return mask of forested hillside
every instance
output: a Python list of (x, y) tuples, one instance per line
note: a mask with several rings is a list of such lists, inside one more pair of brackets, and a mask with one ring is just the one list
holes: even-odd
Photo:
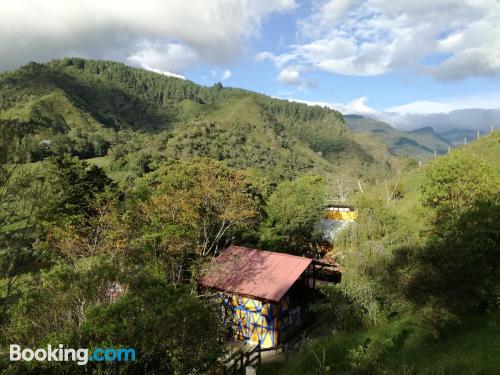
[(28, 162), (39, 161), (46, 157), (69, 153), (82, 159), (101, 158), (97, 163), (119, 178), (126, 176), (136, 177), (155, 168), (153, 164), (169, 159), (190, 159), (198, 157), (207, 157), (223, 161), (228, 166), (239, 168), (252, 168), (275, 180), (289, 179), (305, 173), (329, 174), (347, 160), (353, 169), (349, 174), (358, 177), (359, 171), (370, 181), (376, 176), (374, 165), (381, 165), (391, 157), (383, 151), (373, 154), (367, 145), (353, 137), (345, 128), (341, 114), (330, 109), (275, 99), (240, 89), (226, 88), (219, 84), (209, 87), (204, 87), (189, 81), (158, 74), (112, 62), (67, 58), (44, 64), (31, 63), (14, 72), (4, 73), (0, 76), (0, 118), (16, 135), (19, 161)]

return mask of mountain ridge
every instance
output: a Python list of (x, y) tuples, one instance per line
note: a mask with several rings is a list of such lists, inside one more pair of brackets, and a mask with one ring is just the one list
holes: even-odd
[(211, 157), (237, 168), (254, 168), (275, 179), (288, 179), (304, 173), (331, 174), (345, 163), (352, 166), (351, 175), (363, 174), (369, 177), (372, 165), (382, 166), (390, 156), (382, 144), (364, 141), (347, 130), (341, 113), (329, 108), (277, 99), (243, 89), (223, 87), (220, 83), (210, 87), (114, 62), (73, 58), (65, 58), (42, 64), (30, 63), (14, 71), (2, 73), (0, 77), (0, 120), (17, 122), (23, 132), (18, 134), (19, 144), (26, 161), (37, 161), (54, 154), (69, 153), (84, 159), (108, 157), (116, 170), (132, 170), (139, 174), (146, 172), (163, 160), (171, 158)]
[(421, 160), (428, 160), (434, 156), (434, 151), (437, 154), (443, 154), (447, 152), (452, 145), (448, 140), (436, 133), (432, 127), (424, 127), (405, 132), (397, 129), (387, 123), (359, 115), (345, 115), (344, 118), (346, 125), (351, 131), (359, 133), (367, 133), (372, 134), (379, 138), (387, 147), (390, 152), (398, 156), (405, 156)]

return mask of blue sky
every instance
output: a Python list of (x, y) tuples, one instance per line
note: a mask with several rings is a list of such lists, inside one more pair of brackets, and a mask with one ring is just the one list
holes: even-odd
[[(482, 111), (481, 122), (500, 121), (500, 2), (496, 0), (420, 0), (414, 3), (403, 0), (193, 0), (188, 3), (180, 0), (91, 0), (62, 3), (56, 0), (18, 0), (4, 4), (0, 17), (0, 70), (12, 69), (31, 61), (43, 61), (65, 56), (75, 56), (115, 60), (165, 74), (174, 74), (208, 86), (221, 80), (225, 86), (240, 87), (278, 97), (330, 106), (345, 113), (357, 113), (381, 119), (403, 128), (412, 128), (413, 117), (417, 116), (420, 124), (423, 116), (431, 121), (431, 115), (472, 108)], [(489, 124), (473, 124), (473, 127), (489, 127)], [(469, 125), (457, 123), (457, 128)]]
[[(482, 75), (473, 73), (457, 79), (444, 81), (419, 71), (403, 67), (379, 75), (361, 76), (322, 71), (310, 71), (304, 74), (304, 79), (311, 82), (310, 87), (283, 83), (277, 79), (279, 71), (272, 61), (256, 61), (256, 56), (263, 51), (268, 51), (276, 55), (287, 53), (287, 46), (297, 44), (301, 38), (297, 34), (297, 26), (300, 20), (310, 16), (313, 9), (312, 2), (301, 2), (294, 10), (272, 15), (263, 21), (259, 36), (252, 39), (247, 45), (248, 51), (241, 60), (224, 67), (232, 72), (231, 77), (223, 82), (227, 85), (246, 88), (273, 96), (313, 102), (336, 103), (348, 103), (361, 97), (365, 98), (364, 102), (375, 110), (382, 111), (390, 108), (423, 101), (429, 102), (449, 103), (471, 97), (479, 98), (476, 107), (497, 108), (490, 102), (500, 97), (500, 80), (497, 74)], [(202, 84), (209, 84), (219, 81), (220, 77), (206, 74), (210, 67), (205, 66), (185, 72), (186, 77)], [(426, 65), (435, 66), (445, 61), (451, 54), (425, 54), (422, 60)], [(436, 38), (445, 38), (453, 32), (445, 28), (446, 32), (437, 33)], [(482, 97), (486, 99), (483, 106), (480, 102)], [(421, 111), (428, 112), (422, 107)], [(462, 105), (457, 105), (457, 110)]]

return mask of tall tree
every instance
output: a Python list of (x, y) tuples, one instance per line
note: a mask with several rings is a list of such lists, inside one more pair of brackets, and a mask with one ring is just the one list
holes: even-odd
[(432, 163), (426, 171), (421, 187), (421, 191), (424, 205), (439, 209), (438, 210), (444, 221), (447, 217), (456, 218), (465, 210), (472, 207), (476, 201), (485, 199), (498, 189), (499, 184), (491, 168), (480, 158), (469, 154), (457, 152), (437, 159)]
[(265, 208), (267, 216), (265, 223), (263, 224), (261, 240), (265, 245), (273, 247), (284, 247), (294, 248), (300, 251), (307, 248), (311, 242), (320, 239), (319, 222), (324, 209), (326, 197), (326, 185), (323, 179), (317, 176), (303, 176), (294, 181), (286, 181), (279, 184), (275, 192), (270, 196)]
[(193, 260), (216, 255), (223, 247), (236, 238), (244, 230), (248, 232), (255, 228), (258, 222), (260, 207), (260, 192), (248, 183), (244, 175), (224, 166), (219, 162), (203, 159), (197, 162), (181, 162), (165, 166), (146, 176), (144, 180), (151, 187), (148, 199), (138, 207), (144, 224), (141, 240), (144, 246), (166, 262), (172, 281), (178, 281), (186, 270), (186, 258)]

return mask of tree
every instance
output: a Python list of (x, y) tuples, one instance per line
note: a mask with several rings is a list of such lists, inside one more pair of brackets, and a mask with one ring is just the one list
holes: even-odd
[(32, 245), (34, 239), (34, 217), (40, 205), (43, 188), (43, 184), (38, 178), (33, 168), (17, 163), (23, 158), (20, 152), (17, 132), (24, 130), (22, 124), (15, 121), (6, 121), (0, 120), (0, 282), (0, 326), (8, 320), (8, 311), (16, 296), (18, 282), (24, 273), (34, 270), (36, 264), (40, 257), (38, 253), (33, 250)]
[[(47, 271), (40, 273), (38, 278), (29, 282), (29, 287), (13, 308), (11, 323), (0, 337), (0, 344), (4, 347), (14, 342), (29, 348), (45, 347), (49, 344), (56, 348), (61, 342), (67, 347), (93, 349), (97, 347), (132, 348), (136, 350), (136, 362), (125, 362), (105, 364), (89, 363), (85, 366), (79, 366), (72, 362), (36, 362), (0, 363), (0, 372), (6, 365), (13, 374), (38, 373), (70, 374), (135, 373), (171, 373), (175, 374), (202, 373), (215, 363), (223, 352), (224, 344), (220, 339), (223, 332), (215, 310), (209, 303), (189, 293), (186, 287), (176, 287), (165, 281), (160, 272), (151, 267), (140, 271), (129, 269), (120, 272), (113, 259), (106, 257), (87, 259), (74, 267), (60, 263)], [(111, 299), (108, 291), (111, 285), (119, 285), (121, 293)]]
[(115, 223), (110, 222), (111, 212), (118, 195), (117, 187), (101, 168), (89, 165), (75, 158), (66, 155), (61, 157), (54, 157), (41, 165), (47, 168), (44, 171), (44, 190), (40, 207), (36, 213), (36, 221), (39, 239), (36, 244), (37, 249), (53, 255), (57, 255), (73, 261), (84, 256), (91, 256), (102, 252), (101, 246), (104, 240), (109, 234), (110, 226)]
[(215, 310), (209, 303), (192, 295), (183, 287), (177, 288), (154, 275), (142, 272), (131, 281), (127, 294), (120, 298), (115, 303), (95, 305), (89, 309), (83, 328), (84, 340), (88, 342), (89, 347), (102, 346), (104, 342), (110, 346), (118, 346), (134, 348), (137, 353), (137, 363), (121, 363), (120, 367), (127, 367), (127, 373), (143, 373), (147, 372), (177, 374), (204, 373), (214, 365), (223, 352), (223, 343), (220, 338), (224, 332)]
[(73, 224), (82, 224), (80, 222), (94, 213), (93, 203), (98, 194), (113, 186), (113, 182), (107, 176), (102, 169), (94, 165), (90, 166), (85, 162), (67, 155), (63, 156), (50, 158), (48, 162), (44, 165), (46, 168), (45, 174), (46, 188), (44, 196), (44, 204), (38, 213), (38, 218), (42, 223), (62, 225), (66, 223)]
[(175, 282), (181, 280), (190, 259), (195, 262), (199, 259), (215, 255), (231, 241), (238, 237), (242, 231), (251, 232), (258, 222), (260, 210), (260, 192), (246, 181), (245, 176), (214, 161), (203, 159), (197, 162), (180, 162), (164, 166), (146, 176), (141, 182), (148, 184), (149, 196), (137, 207), (143, 224), (142, 235), (140, 241), (143, 247), (162, 260), (171, 280)]
[(319, 239), (319, 222), (325, 206), (326, 192), (326, 186), (324, 181), (321, 177), (315, 176), (303, 176), (294, 181), (287, 181), (280, 183), (277, 187), (275, 192), (270, 196), (265, 208), (267, 217), (262, 229), (261, 241), (268, 246), (277, 247), (285, 246), (290, 248), (303, 249), (307, 248), (311, 241)]
[(500, 255), (498, 223), (500, 213), (499, 202), (498, 182), (490, 167), (477, 157), (461, 153), (454, 153), (438, 159), (430, 165), (426, 173), (421, 187), (424, 205), (436, 208), (437, 216), (434, 222), (434, 230), (425, 245), (414, 254), (407, 273), (413, 276), (408, 284), (407, 293), (422, 302), (432, 296), (438, 299), (439, 303), (457, 312), (476, 311), (494, 305), (495, 288), (500, 282)]
[(491, 196), (487, 201), (481, 200), (477, 201), (469, 208), (464, 209), (457, 218), (450, 218), (445, 222), (438, 223), (434, 234), (423, 248), (415, 252), (408, 263), (408, 269), (404, 270), (404, 274), (412, 276), (408, 285), (406, 293), (423, 305), (431, 297), (437, 299), (441, 304), (455, 312), (462, 313), (483, 311), (489, 308), (495, 308), (498, 296), (496, 289), (500, 283), (500, 232), (497, 227), (500, 219), (500, 198)]
[(495, 177), (490, 167), (480, 158), (469, 154), (461, 153), (454, 153), (436, 159), (429, 167), (426, 171), (421, 186), (421, 191), (424, 205), (438, 209), (440, 215), (446, 220), (446, 217), (457, 218), (464, 210), (472, 207), (475, 201), (485, 199), (498, 189), (498, 181)]

